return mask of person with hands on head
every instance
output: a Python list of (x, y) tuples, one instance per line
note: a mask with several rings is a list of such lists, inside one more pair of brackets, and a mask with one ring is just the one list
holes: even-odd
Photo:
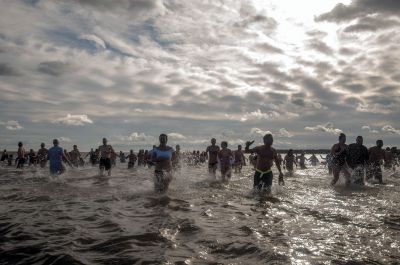
[(245, 153), (253, 153), (257, 154), (256, 171), (254, 175), (254, 181), (253, 185), (254, 189), (259, 190), (266, 190), (269, 194), (271, 191), (273, 177), (272, 168), (274, 161), (279, 172), (279, 185), (284, 185), (283, 173), (282, 173), (280, 161), (278, 155), (276, 151), (272, 146), (273, 142), (273, 138), (272, 134), (267, 134), (263, 137), (264, 145), (258, 146), (254, 148), (250, 149), (250, 147), (255, 141), (246, 142)]

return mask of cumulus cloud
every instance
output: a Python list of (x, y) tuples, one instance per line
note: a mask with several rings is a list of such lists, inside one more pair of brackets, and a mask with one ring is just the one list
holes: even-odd
[(84, 6), (96, 8), (97, 10), (108, 13), (118, 12), (121, 14), (137, 19), (146, 19), (152, 16), (161, 15), (166, 11), (166, 9), (163, 3), (163, 0), (120, 0), (116, 1), (100, 0), (74, 0)]
[(377, 30), (393, 28), (397, 27), (400, 25), (400, 21), (396, 19), (377, 18), (375, 17), (367, 17), (359, 19), (355, 24), (348, 25), (344, 30), (345, 33), (357, 33), (371, 31), (377, 31)]
[[(82, 0), (60, 1), (43, 0), (39, 1), (8, 1), (0, 4), (3, 11), (0, 27), (0, 94), (0, 120), (37, 121), (24, 125), (27, 134), (33, 139), (39, 129), (50, 138), (67, 133), (80, 145), (93, 145), (97, 142), (79, 142), (79, 137), (72, 134), (73, 127), (52, 126), (51, 131), (43, 130), (43, 120), (63, 124), (91, 124), (78, 118), (74, 121), (67, 121), (66, 113), (85, 113), (92, 124), (89, 128), (113, 135), (124, 135), (127, 142), (132, 126), (147, 136), (163, 131), (176, 132), (176, 127), (187, 139), (178, 142), (196, 145), (196, 139), (207, 139), (212, 136), (220, 137), (223, 130), (235, 132), (228, 139), (241, 139), (249, 134), (248, 124), (252, 127), (265, 128), (266, 124), (279, 139), (279, 128), (287, 128), (295, 132), (316, 121), (330, 121), (345, 131), (351, 131), (360, 120), (368, 124), (397, 124), (399, 115), (398, 83), (400, 79), (398, 72), (400, 49), (395, 45), (399, 40), (396, 14), (377, 8), (375, 13), (363, 13), (340, 24), (315, 23), (306, 18), (312, 17), (299, 12), (283, 16), (277, 11), (289, 8), (277, 0), (272, 9), (255, 1), (180, 1), (142, 0), (98, 1)], [(294, 145), (301, 145), (306, 140), (301, 133), (290, 139)], [(344, 7), (370, 5), (374, 0), (356, 1)], [(313, 144), (323, 146), (328, 135), (317, 138)], [(82, 130), (82, 139), (90, 139), (91, 130)], [(320, 0), (310, 0), (310, 5), (314, 3)], [(375, 34), (367, 33), (370, 28)]]
[(274, 119), (280, 116), (280, 114), (279, 113), (275, 111), (263, 112), (259, 109), (256, 110), (252, 112), (249, 112), (243, 115), (239, 120), (243, 122), (253, 120)]
[(332, 134), (339, 134), (343, 132), (341, 129), (335, 128), (334, 127), (333, 123), (329, 122), (326, 122), (328, 123), (318, 125), (311, 127), (310, 126), (303, 128), (308, 131), (318, 132), (322, 132)]
[(169, 133), (167, 134), (169, 139), (172, 140), (183, 140), (187, 139), (187, 137), (179, 133), (178, 133), (172, 132), (174, 133)]
[(369, 125), (365, 125), (361, 127), (361, 129), (373, 134), (379, 133), (379, 131), (371, 128)]
[(7, 130), (9, 130), (14, 131), (23, 129), (23, 128), (19, 123), (19, 122), (14, 120), (10, 120), (6, 122), (1, 122), (0, 120), (0, 125), (4, 125)]
[(142, 143), (142, 142), (146, 143), (150, 142), (154, 142), (155, 141), (155, 137), (150, 135), (146, 135), (145, 133), (132, 132), (129, 136), (121, 138), (123, 139), (121, 140), (127, 140), (129, 141)]
[(284, 128), (280, 128), (282, 129), (279, 129), (278, 135), (279, 137), (283, 137), (290, 138), (294, 136), (294, 135)]
[(387, 132), (393, 134), (400, 135), (400, 129), (396, 129), (391, 125), (387, 125), (383, 126), (381, 130), (385, 132)]
[(225, 130), (222, 131), (221, 134), (222, 137), (230, 138), (235, 136), (235, 132), (234, 131), (225, 129)]
[(86, 114), (78, 115), (67, 114), (67, 116), (55, 120), (53, 123), (60, 124), (62, 124), (74, 126), (82, 126), (86, 124), (92, 124), (93, 122)]
[(267, 130), (263, 130), (258, 128), (251, 128), (250, 133), (251, 134), (255, 135), (259, 135), (263, 136), (267, 134), (272, 134), (271, 131)]
[(395, 0), (352, 0), (351, 4), (347, 5), (340, 3), (335, 6), (331, 11), (320, 15), (316, 17), (316, 21), (324, 21), (339, 22), (348, 21), (353, 19), (359, 17), (375, 14), (398, 15), (400, 10), (400, 2)]
[(71, 139), (67, 137), (62, 137), (64, 136), (58, 138), (58, 140), (62, 143), (63, 142), (67, 142), (67, 143), (71, 142)]
[(328, 55), (332, 55), (334, 51), (331, 47), (330, 47), (324, 42), (318, 39), (314, 39), (309, 41), (308, 40), (307, 45), (308, 47), (317, 51), (324, 54)]
[(362, 112), (369, 113), (384, 114), (388, 114), (393, 113), (397, 108), (398, 110), (398, 105), (392, 103), (390, 104), (372, 103), (373, 104), (363, 103), (359, 103), (356, 108), (357, 111)]

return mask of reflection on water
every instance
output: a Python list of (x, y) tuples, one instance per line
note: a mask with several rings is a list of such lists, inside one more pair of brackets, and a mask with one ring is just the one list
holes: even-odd
[(286, 179), (286, 187), (273, 186), (273, 198), (257, 197), (251, 193), (252, 171), (250, 167), (246, 167), (243, 174), (234, 176), (229, 185), (207, 182), (206, 168), (184, 168), (175, 177), (167, 194), (161, 195), (153, 193), (152, 174), (150, 170), (142, 168), (129, 171), (119, 164), (111, 177), (98, 177), (96, 168), (89, 168), (70, 170), (57, 181), (50, 181), (47, 170), (28, 168), (23, 171), (4, 167), (0, 168), (0, 264), (322, 264), (399, 264), (400, 256), (400, 175), (386, 174), (386, 185), (346, 186), (329, 187), (331, 177), (326, 175), (325, 169), (320, 167), (297, 171), (295, 177)]

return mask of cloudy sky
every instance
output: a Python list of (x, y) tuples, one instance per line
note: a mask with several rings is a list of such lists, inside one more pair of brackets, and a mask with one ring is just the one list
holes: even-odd
[(138, 148), (153, 144), (161, 132), (169, 133), (171, 144), (180, 143), (185, 148), (205, 148), (213, 135), (219, 142), (227, 139), (231, 146), (250, 139), (261, 140), (262, 135), (269, 131), (275, 136), (275, 145), (279, 148), (326, 148), (332, 145), (341, 131), (346, 132), (351, 143), (358, 134), (364, 135), (367, 145), (371, 145), (377, 138), (383, 138), (386, 145), (400, 144), (400, 0), (311, 0), (303, 1), (281, 0), (114, 0), (0, 0), (0, 146), (13, 150), (20, 139), (35, 150), (42, 141), (49, 145), (52, 138), (60, 138), (65, 148), (77, 143), (83, 151), (99, 144), (102, 137), (108, 137), (117, 149)]

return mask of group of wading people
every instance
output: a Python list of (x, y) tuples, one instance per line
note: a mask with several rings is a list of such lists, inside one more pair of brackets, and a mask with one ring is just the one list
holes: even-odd
[[(242, 166), (246, 165), (245, 153), (250, 154), (250, 161), (253, 165), (255, 170), (253, 184), (254, 190), (270, 192), (273, 180), (272, 166), (274, 162), (279, 173), (278, 180), (278, 185), (284, 185), (284, 175), (281, 168), (282, 162), (289, 175), (293, 175), (295, 165), (299, 162), (301, 168), (305, 168), (304, 164), (306, 159), (303, 152), (299, 157), (294, 155), (293, 150), (289, 150), (283, 160), (273, 147), (273, 137), (270, 133), (263, 136), (263, 145), (250, 148), (254, 141), (246, 142), (244, 151), (240, 145), (236, 151), (229, 150), (227, 142), (223, 141), (220, 148), (216, 143), (216, 139), (213, 138), (205, 153), (208, 159), (208, 168), (210, 175), (216, 178), (216, 173), (219, 166), (222, 181), (230, 180), (233, 168), (236, 172), (241, 172)], [(328, 167), (333, 175), (332, 185), (336, 184), (342, 172), (345, 177), (346, 184), (350, 184), (352, 175), (356, 184), (364, 184), (365, 180), (375, 179), (382, 184), (382, 164), (387, 168), (394, 169), (398, 162), (398, 153), (396, 148), (383, 150), (383, 140), (378, 140), (376, 146), (367, 149), (363, 144), (363, 138), (358, 136), (355, 143), (346, 146), (346, 138), (345, 134), (340, 134), (338, 143), (333, 145), (330, 152), (325, 159)], [(128, 159), (128, 168), (132, 168), (136, 161), (145, 161), (154, 167), (154, 180), (155, 190), (162, 192), (166, 191), (172, 178), (173, 171), (181, 167), (181, 156), (179, 144), (175, 149), (167, 145), (168, 139), (167, 134), (160, 134), (159, 139), (159, 144), (146, 154), (150, 159), (143, 158), (145, 153), (134, 154), (132, 149), (127, 157), (121, 151), (119, 156), (121, 160)], [(83, 158), (75, 144), (71, 152), (65, 152), (59, 145), (58, 139), (53, 139), (53, 147), (47, 150), (42, 143), (41, 148), (37, 153), (36, 160), (43, 168), (48, 160), (50, 164), (50, 175), (61, 175), (65, 170), (64, 162), (71, 166), (79, 166)], [(112, 146), (108, 144), (107, 139), (103, 137), (103, 143), (95, 151), (91, 150), (85, 157), (90, 156), (91, 164), (95, 164), (95, 159), (99, 165), (101, 177), (106, 170), (108, 176), (111, 176), (111, 170), (117, 156)], [(16, 163), (20, 169), (26, 161), (25, 149), (20, 141), (18, 148)], [(308, 160), (315, 166), (318, 160), (314, 153)], [(10, 156), (4, 151), (1, 160), (10, 160)]]

